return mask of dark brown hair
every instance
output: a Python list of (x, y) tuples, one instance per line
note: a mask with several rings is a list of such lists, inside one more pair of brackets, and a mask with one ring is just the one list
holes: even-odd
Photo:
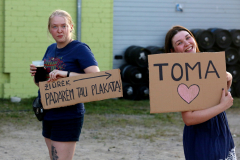
[(167, 33), (165, 39), (165, 53), (171, 53), (171, 49), (174, 49), (172, 43), (172, 38), (180, 31), (187, 31), (194, 39), (196, 43), (196, 52), (200, 52), (198, 46), (197, 42), (192, 33), (186, 28), (182, 26), (173, 26)]

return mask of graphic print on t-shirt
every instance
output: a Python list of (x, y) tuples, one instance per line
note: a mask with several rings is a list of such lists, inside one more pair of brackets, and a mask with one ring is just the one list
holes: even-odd
[(64, 57), (55, 57), (57, 58), (53, 57), (49, 57), (48, 59), (44, 59), (44, 65), (48, 74), (47, 75), (46, 77), (49, 78), (49, 73), (53, 70), (55, 69), (60, 70), (64, 70), (66, 66), (67, 65), (63, 62), (62, 58)]

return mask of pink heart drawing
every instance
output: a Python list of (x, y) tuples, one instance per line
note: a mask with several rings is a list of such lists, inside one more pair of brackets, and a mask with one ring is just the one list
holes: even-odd
[(189, 104), (197, 97), (200, 91), (200, 89), (198, 85), (194, 84), (189, 87), (186, 86), (188, 85), (186, 85), (182, 83), (182, 84), (179, 85), (177, 89), (178, 93), (183, 100)]

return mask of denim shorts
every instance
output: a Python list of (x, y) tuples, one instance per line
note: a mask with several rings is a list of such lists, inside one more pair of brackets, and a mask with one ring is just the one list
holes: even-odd
[(83, 123), (84, 119), (84, 115), (83, 113), (82, 117), (73, 119), (55, 120), (51, 121), (43, 120), (42, 123), (42, 135), (46, 138), (50, 139), (54, 141), (64, 142), (73, 141), (79, 141), (79, 139)]

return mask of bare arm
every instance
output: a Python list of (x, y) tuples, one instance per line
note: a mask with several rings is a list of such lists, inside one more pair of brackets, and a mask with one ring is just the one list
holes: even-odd
[[(49, 73), (49, 77), (50, 77), (48, 81), (48, 82), (56, 80), (60, 78), (64, 78), (68, 76), (67, 75), (68, 71), (54, 70), (53, 71)], [(91, 73), (100, 72), (99, 67), (97, 66), (91, 66), (84, 69), (85, 74), (86, 73)], [(70, 77), (76, 76), (81, 74), (80, 73), (72, 72), (70, 72), (69, 74), (69, 78)]]
[(91, 73), (100, 72), (100, 70), (98, 66), (91, 66), (84, 69), (85, 74), (86, 73)]
[(224, 111), (229, 108), (233, 105), (233, 99), (230, 92), (225, 96), (225, 90), (223, 90), (222, 93), (221, 99), (219, 104), (210, 108), (204, 109), (205, 110), (192, 111), (182, 112), (182, 117), (184, 122), (187, 126), (199, 124), (204, 122), (210, 119)]
[(227, 89), (228, 91), (231, 86), (232, 82), (232, 75), (228, 72), (226, 72), (227, 82)]
[[(202, 110), (196, 111), (192, 111), (182, 112), (182, 117), (184, 122), (187, 126), (199, 124), (204, 122), (210, 119), (224, 111), (232, 106), (233, 102), (233, 99), (229, 91), (227, 95), (224, 95), (224, 89), (222, 95), (222, 96), (219, 104), (210, 108), (209, 108)], [(228, 72), (226, 72), (227, 84), (227, 89), (228, 91), (231, 86), (232, 82), (232, 75)]]

